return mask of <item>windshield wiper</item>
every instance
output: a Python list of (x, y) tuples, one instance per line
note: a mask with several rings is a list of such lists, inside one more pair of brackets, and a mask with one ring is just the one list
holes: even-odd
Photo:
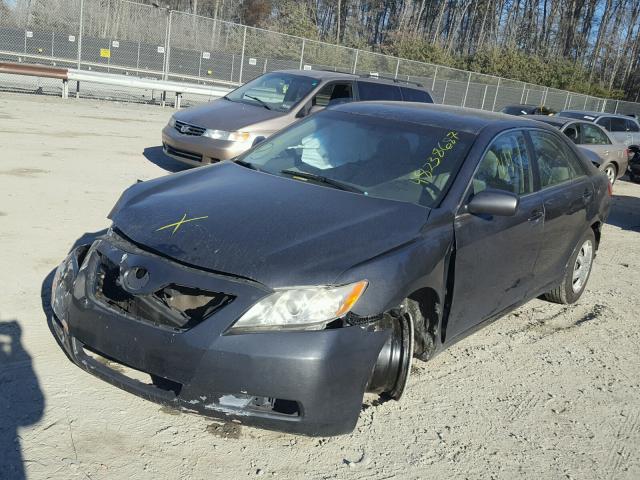
[(293, 176), (311, 180), (316, 182), (325, 184), (341, 190), (353, 192), (358, 193), (365, 193), (364, 191), (356, 187), (333, 179), (307, 172), (300, 171), (288, 169), (284, 169), (280, 173)]
[(256, 101), (262, 105), (265, 108), (269, 110), (272, 110), (270, 106), (265, 102), (259, 98), (254, 96), (248, 95), (245, 94), (244, 97), (249, 98)]

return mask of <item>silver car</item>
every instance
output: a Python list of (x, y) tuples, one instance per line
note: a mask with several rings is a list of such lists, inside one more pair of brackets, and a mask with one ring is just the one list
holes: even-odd
[(161, 133), (164, 152), (175, 159), (193, 166), (199, 166), (233, 158), (247, 150), (255, 143), (308, 115), (329, 106), (341, 103), (362, 100), (385, 100), (433, 103), (430, 93), (418, 84), (374, 77), (353, 75), (348, 73), (306, 70), (290, 70), (267, 73), (249, 82), (219, 99), (207, 104), (186, 109), (175, 113)]
[(578, 119), (595, 123), (605, 129), (616, 142), (624, 144), (628, 146), (633, 145), (640, 145), (640, 125), (635, 118), (625, 115), (596, 112), (583, 111), (565, 110), (556, 115), (560, 117)]
[(570, 117), (566, 117), (533, 115), (527, 117), (555, 126), (574, 142), (578, 146), (585, 150), (588, 157), (596, 166), (606, 174), (612, 184), (626, 172), (629, 159), (629, 152), (626, 145), (617, 141), (613, 136), (598, 125), (588, 121), (577, 120)]

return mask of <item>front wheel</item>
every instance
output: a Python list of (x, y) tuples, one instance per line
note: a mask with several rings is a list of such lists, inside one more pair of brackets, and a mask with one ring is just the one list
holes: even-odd
[(608, 164), (603, 170), (612, 186), (615, 182), (617, 178), (617, 170), (616, 166), (612, 164)]
[(595, 235), (590, 228), (583, 236), (578, 243), (569, 261), (561, 284), (553, 290), (545, 294), (544, 298), (549, 301), (562, 304), (570, 304), (576, 302), (580, 297), (584, 291), (591, 272), (593, 261), (595, 254)]

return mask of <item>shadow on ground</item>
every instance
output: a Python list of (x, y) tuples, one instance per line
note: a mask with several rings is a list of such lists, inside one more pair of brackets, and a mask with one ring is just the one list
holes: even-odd
[(157, 146), (153, 147), (148, 147), (144, 149), (143, 154), (146, 159), (165, 170), (173, 173), (189, 169), (190, 167), (175, 160), (165, 155), (161, 146)]
[(640, 198), (623, 195), (613, 195), (611, 208), (607, 223), (629, 231), (640, 232)]
[(23, 459), (18, 428), (36, 424), (43, 416), (45, 401), (38, 379), (34, 372), (30, 355), (24, 349), (21, 342), (22, 329), (16, 319), (8, 321), (0, 321), (0, 478), (4, 479), (21, 480), (26, 478), (24, 465), (29, 459)]

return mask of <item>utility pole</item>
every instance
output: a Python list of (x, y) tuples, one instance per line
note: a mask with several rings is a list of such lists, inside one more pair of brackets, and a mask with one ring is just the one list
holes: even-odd
[(341, 14), (341, 0), (338, 0), (338, 4), (337, 23), (337, 33), (336, 44), (340, 45), (340, 34)]

